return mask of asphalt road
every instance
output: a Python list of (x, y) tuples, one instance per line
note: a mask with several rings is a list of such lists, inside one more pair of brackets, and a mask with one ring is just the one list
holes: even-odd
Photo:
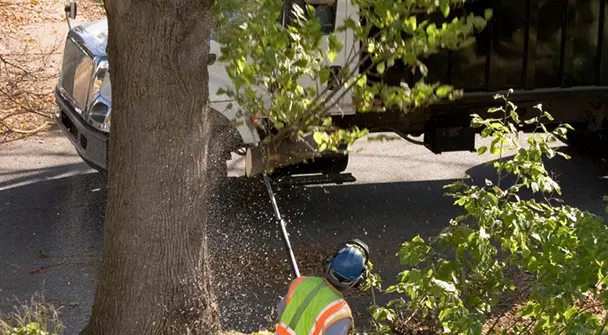
[[(67, 327), (67, 334), (76, 334), (85, 325), (91, 307), (103, 245), (103, 223), (106, 193), (103, 179), (82, 162), (66, 139), (57, 130), (42, 135), (0, 146), (0, 312), (9, 312), (17, 300), (28, 301), (35, 292), (43, 292), (47, 300), (62, 306), (62, 318)], [(358, 179), (356, 183), (338, 186), (298, 188), (278, 191), (279, 205), (288, 221), (293, 245), (303, 274), (318, 273), (323, 258), (336, 245), (347, 238), (358, 237), (367, 242), (372, 250), (372, 260), (382, 277), (390, 284), (400, 269), (395, 253), (402, 242), (418, 234), (425, 236), (435, 233), (447, 224), (448, 220), (461, 212), (443, 194), (442, 186), (454, 180), (469, 178), (478, 183), (493, 176), (492, 168), (482, 165), (493, 158), (464, 152), (435, 155), (425, 149), (402, 140), (367, 142), (363, 140), (364, 150), (353, 155), (347, 169)], [(222, 204), (210, 235), (216, 291), (221, 307), (224, 328), (251, 331), (271, 324), (271, 315), (280, 295), (284, 294), (290, 279), (286, 254), (262, 184), (233, 177), (220, 200)], [(567, 203), (603, 215), (602, 195), (608, 194), (608, 164), (604, 157), (573, 155), (572, 160), (555, 159), (547, 164), (562, 185)], [(358, 314), (357, 325), (366, 326), (365, 308), (372, 300), (372, 296), (359, 294), (349, 298)], [(243, 161), (229, 161), (232, 176)], [(386, 301), (387, 297), (375, 296), (378, 301)]]

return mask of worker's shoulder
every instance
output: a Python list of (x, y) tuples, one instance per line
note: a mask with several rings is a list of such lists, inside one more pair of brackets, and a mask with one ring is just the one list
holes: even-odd
[(290, 291), (296, 290), (297, 288), (302, 287), (309, 289), (319, 288), (319, 285), (325, 284), (323, 289), (331, 289), (331, 291), (337, 294), (343, 299), (343, 295), (341, 291), (329, 283), (325, 277), (313, 276), (300, 276), (291, 282), (290, 287)]

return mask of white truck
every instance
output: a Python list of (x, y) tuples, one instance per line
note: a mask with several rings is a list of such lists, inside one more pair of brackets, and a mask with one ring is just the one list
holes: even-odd
[[(589, 2), (579, 5), (567, 0), (544, 2), (535, 6), (523, 6), (520, 1), (473, 0), (463, 8), (453, 11), (451, 15), (471, 13), (482, 15), (487, 8), (493, 8), (494, 17), (472, 45), (456, 51), (444, 51), (425, 60), (430, 75), (427, 81), (437, 80), (465, 90), (464, 97), (458, 101), (442, 103), (406, 113), (395, 109), (381, 113), (356, 113), (350, 95), (345, 95), (333, 113), (333, 122), (340, 127), (358, 126), (373, 132), (391, 131), (408, 140), (410, 135), (424, 135), (423, 144), (434, 153), (475, 150), (475, 130), (470, 127), (470, 113), (484, 114), (488, 107), (496, 105), (493, 97), (497, 92), (515, 89), (510, 99), (518, 104), (521, 116), (526, 118), (536, 116), (534, 106), (540, 102), (553, 115), (555, 124), (569, 122), (577, 131), (569, 135), (572, 144), (585, 148), (598, 146), (608, 138), (608, 44), (606, 2)], [(105, 170), (111, 122), (111, 88), (106, 51), (108, 22), (104, 19), (70, 28), (66, 41), (61, 72), (55, 92), (58, 107), (56, 115), (57, 122), (85, 161), (98, 170)], [(238, 107), (226, 108), (232, 101), (226, 96), (216, 94), (219, 88), (232, 86), (224, 65), (217, 61), (221, 46), (212, 39), (209, 69), (209, 98), (213, 112), (221, 114), (230, 128)], [(295, 3), (305, 2), (314, 5), (326, 35), (332, 33), (346, 17), (358, 19), (358, 11), (349, 0), (285, 0), (285, 12)], [(291, 171), (337, 176), (347, 168), (348, 156), (329, 152), (312, 164), (300, 164)], [(260, 140), (260, 134), (246, 115), (234, 130), (235, 144), (228, 149), (242, 154)], [(345, 45), (331, 66), (335, 69), (343, 66), (351, 49), (360, 54), (358, 41), (347, 31), (336, 33)], [(403, 81), (412, 82), (411, 71), (398, 62), (380, 78), (388, 85), (398, 85)], [(71, 0), (65, 9), (68, 17), (75, 18), (76, 3)]]
[[(107, 18), (71, 27), (66, 38), (61, 71), (55, 91), (57, 107), (56, 112), (56, 122), (70, 140), (83, 160), (96, 170), (105, 171), (107, 166), (112, 107), (111, 84), (108, 59), (106, 52), (108, 33)], [(239, 119), (236, 114), (238, 107), (229, 97), (217, 94), (218, 89), (231, 86), (231, 80), (225, 70), (225, 65), (218, 61), (221, 47), (213, 38), (210, 42), (210, 59), (208, 67), (209, 77), (209, 99), (212, 112), (222, 114), (224, 122), (223, 126), (232, 127), (234, 138), (229, 150), (244, 155), (244, 150), (260, 141), (260, 136), (249, 118), (244, 116)], [(305, 168), (306, 172), (328, 173), (339, 173), (346, 169), (348, 156), (329, 152), (313, 164), (307, 164)], [(65, 8), (68, 20), (76, 17), (76, 2), (71, 0)], [(242, 121), (235, 127), (231, 121)], [(331, 13), (341, 12), (332, 8)], [(227, 109), (228, 104), (232, 104), (233, 108)], [(321, 5), (331, 7), (332, 4)]]

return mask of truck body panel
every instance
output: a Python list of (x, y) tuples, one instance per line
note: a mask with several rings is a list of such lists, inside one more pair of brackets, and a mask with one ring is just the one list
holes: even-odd
[[(606, 2), (594, 0), (472, 0), (462, 8), (453, 10), (446, 19), (441, 14), (419, 15), (418, 21), (428, 20), (437, 23), (448, 21), (455, 17), (472, 13), (483, 17), (485, 9), (493, 9), (493, 16), (487, 26), (470, 45), (454, 51), (445, 50), (422, 60), (429, 69), (426, 81), (454, 85), (456, 89), (464, 89), (464, 97), (455, 101), (443, 101), (438, 104), (416, 110), (348, 115), (335, 121), (341, 127), (357, 126), (370, 128), (370, 131), (395, 131), (403, 135), (412, 134), (417, 135), (434, 131), (433, 123), (439, 118), (443, 124), (454, 124), (454, 128), (463, 129), (471, 113), (484, 114), (488, 108), (497, 105), (493, 95), (513, 89), (510, 100), (518, 104), (520, 114), (524, 117), (538, 116), (538, 112), (532, 107), (540, 103), (555, 117), (555, 123), (568, 122), (585, 131), (589, 130), (603, 137), (608, 127), (608, 109), (606, 105), (608, 94), (608, 27)], [(413, 75), (411, 70), (398, 61), (393, 68), (387, 69), (381, 79), (388, 85), (397, 85), (401, 82), (412, 84), (420, 78), (419, 74)], [(434, 152), (451, 151), (448, 147), (428, 147)], [(454, 150), (468, 150), (473, 149), (468, 145)]]

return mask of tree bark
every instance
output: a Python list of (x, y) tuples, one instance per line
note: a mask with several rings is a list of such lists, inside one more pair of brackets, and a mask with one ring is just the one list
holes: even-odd
[(105, 0), (109, 27), (108, 52), (112, 82), (113, 110), (109, 152), (108, 199), (105, 222), (103, 258), (91, 317), (82, 334), (210, 334), (219, 332), (219, 313), (212, 291), (206, 237), (214, 191), (222, 170), (221, 140), (214, 130), (214, 116), (209, 112), (207, 62), (211, 21), (210, 11), (211, 0)]

